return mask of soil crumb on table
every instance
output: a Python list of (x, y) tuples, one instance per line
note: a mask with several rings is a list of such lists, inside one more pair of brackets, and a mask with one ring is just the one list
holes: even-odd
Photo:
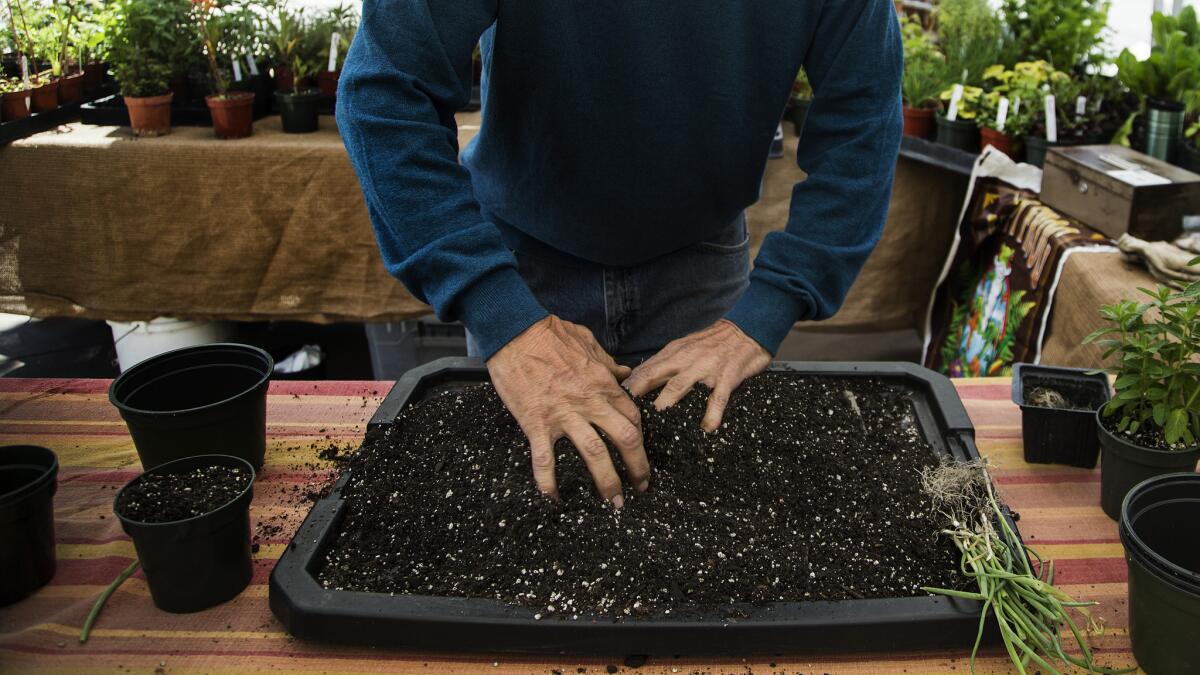
[(216, 465), (179, 473), (162, 474), (153, 472), (145, 474), (121, 494), (115, 510), (130, 520), (147, 523), (156, 523), (177, 521), (209, 513), (230, 502), (245, 490), (251, 479), (249, 472), (233, 467)]
[(541, 496), (532, 480), (528, 442), (489, 384), (443, 393), (409, 407), (391, 427), (371, 432), (349, 466), (353, 474), (343, 493), (347, 514), (317, 576), (325, 587), (333, 589), (494, 599), (533, 608), (540, 619), (561, 618), (692, 615), (720, 606), (727, 612), (750, 612), (762, 602), (922, 596), (921, 585), (964, 588), (957, 549), (940, 531), (943, 521), (921, 489), (919, 471), (940, 461), (920, 433), (911, 402), (902, 391), (875, 381), (766, 373), (750, 379), (732, 395), (722, 427), (708, 435), (700, 427), (708, 393), (698, 387), (674, 407), (658, 413), (651, 404), (656, 393), (638, 400), (652, 473), (650, 491), (637, 494), (625, 480), (625, 507), (618, 511), (598, 497), (586, 468), (568, 440), (555, 445), (560, 500)]

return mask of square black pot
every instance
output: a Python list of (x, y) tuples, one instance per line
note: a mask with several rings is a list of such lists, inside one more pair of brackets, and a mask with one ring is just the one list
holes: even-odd
[[(1061, 464), (1084, 468), (1094, 468), (1098, 459), (1099, 445), (1095, 411), (1107, 403), (1111, 396), (1107, 376), (1081, 369), (1046, 366), (1019, 363), (1014, 365), (1012, 379), (1012, 401), (1021, 408), (1024, 455), (1025, 462)], [(1025, 396), (1035, 387), (1051, 387), (1078, 404), (1083, 405), (1088, 409), (1068, 410), (1056, 409), (1025, 404)]]
[[(336, 539), (345, 510), (341, 494), (350, 477), (345, 472), (327, 497), (316, 503), (271, 573), (269, 607), (292, 635), (304, 640), (424, 650), (589, 655), (734, 655), (837, 651), (846, 652), (951, 648), (970, 649), (979, 627), (981, 603), (941, 596), (732, 605), (687, 618), (664, 617), (619, 620), (581, 616), (578, 621), (534, 620), (535, 610), (485, 599), (325, 590), (315, 578), (326, 548)], [(979, 459), (972, 424), (951, 382), (940, 374), (908, 363), (774, 363), (769, 370), (805, 376), (878, 379), (906, 391), (919, 429), (936, 453), (953, 462)], [(393, 424), (403, 407), (440, 392), (487, 381), (488, 373), (480, 360), (450, 356), (411, 370), (397, 382), (370, 422), (371, 428)], [(985, 627), (985, 642), (999, 641), (991, 619)]]

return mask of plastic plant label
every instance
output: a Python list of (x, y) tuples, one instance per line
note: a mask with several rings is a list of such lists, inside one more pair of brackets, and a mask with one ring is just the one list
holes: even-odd
[(1014, 100), (1012, 108), (1012, 115), (1015, 116), (1019, 114), (1021, 105), (1021, 99), (1018, 95)]
[(340, 43), (340, 35), (338, 32), (334, 32), (331, 37), (328, 65), (327, 69), (330, 73), (336, 71), (338, 56), (338, 51)]
[(241, 82), (243, 78), (240, 63), (235, 57), (232, 61), (233, 74), (235, 82)]
[(253, 77), (259, 75), (259, 71), (257, 67), (256, 61), (253, 57), (251, 53), (247, 52), (244, 56), (250, 73)]
[(1086, 96), (1080, 95), (1076, 100), (1075, 113), (1077, 117), (1081, 117), (1086, 114), (1087, 100)]
[(1053, 94), (1047, 94), (1045, 97), (1045, 112), (1046, 140), (1051, 143), (1056, 143), (1058, 140), (1056, 110), (1056, 102)]
[(950, 103), (946, 118), (948, 121), (956, 121), (958, 117), (958, 107), (963, 95), (963, 85), (959, 84), (955, 84), (953, 89)]
[(1007, 97), (1001, 97), (998, 104), (996, 120), (997, 131), (1003, 132), (1005, 127), (1009, 110), (1009, 101)]
[(24, 86), (28, 88), (30, 85), (30, 79), (28, 61), (26, 56), (22, 54), (20, 58), (20, 65), (22, 78)]

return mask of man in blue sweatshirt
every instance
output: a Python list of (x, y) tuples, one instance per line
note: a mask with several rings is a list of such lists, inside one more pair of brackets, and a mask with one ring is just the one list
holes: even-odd
[[(636, 407), (625, 391), (642, 395), (662, 386), (656, 407), (672, 406), (698, 383), (711, 387), (703, 428), (716, 431), (733, 388), (766, 366), (795, 321), (831, 317), (878, 239), (885, 219), (900, 135), (901, 43), (891, 0), (364, 0), (362, 22), (340, 78), (337, 115), (388, 269), (444, 319), (464, 322), (500, 396), (530, 440), (534, 479), (544, 493), (556, 495), (553, 443), (568, 437), (586, 462), (601, 496), (621, 508), (622, 485), (600, 433), (615, 444), (633, 488), (646, 490), (651, 479)], [(808, 178), (795, 186), (786, 230), (768, 234), (750, 273), (744, 211), (757, 200), (773, 134), (799, 67), (804, 66), (816, 93), (796, 159)], [(485, 73), (481, 132), (459, 161), (454, 115), (471, 95), (473, 49), (482, 36)], [(630, 372), (612, 357), (650, 357)]]

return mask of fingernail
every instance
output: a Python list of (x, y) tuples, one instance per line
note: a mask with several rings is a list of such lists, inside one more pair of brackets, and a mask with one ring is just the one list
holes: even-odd
[(643, 492), (647, 491), (650, 483), (649, 478), (646, 478), (640, 483), (635, 487), (639, 492)]
[(624, 504), (623, 496), (620, 494), (618, 494), (613, 496), (610, 500), (613, 505), (615, 509), (621, 509)]

